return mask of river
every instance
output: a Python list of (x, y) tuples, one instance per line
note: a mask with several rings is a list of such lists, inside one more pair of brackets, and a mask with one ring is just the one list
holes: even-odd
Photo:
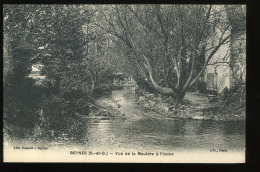
[[(118, 109), (126, 114), (126, 119), (98, 120), (85, 120), (85, 130), (79, 140), (70, 141), (70, 140), (57, 144), (43, 143), (40, 145), (48, 145), (48, 147), (54, 151), (63, 150), (77, 150), (115, 152), (117, 151), (124, 152), (171, 152), (184, 155), (193, 153), (197, 156), (199, 155), (204, 156), (204, 161), (207, 160), (208, 155), (228, 157), (226, 155), (230, 157), (239, 156), (244, 160), (245, 152), (245, 122), (235, 122), (203, 120), (183, 119), (177, 119), (167, 118), (162, 115), (150, 110), (148, 110), (140, 106), (135, 103), (135, 87), (126, 87), (121, 90), (114, 90), (111, 94), (105, 95), (98, 99), (97, 101), (111, 102), (111, 100), (120, 100), (119, 103), (122, 106)], [(25, 142), (21, 141), (18, 141), (20, 145)], [(219, 150), (223, 150), (225, 152), (219, 152)], [(181, 160), (177, 162), (187, 162)], [(212, 161), (215, 162), (223, 162), (221, 161)]]

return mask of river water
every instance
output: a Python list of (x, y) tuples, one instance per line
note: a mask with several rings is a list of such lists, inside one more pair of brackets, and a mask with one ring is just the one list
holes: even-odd
[(126, 115), (126, 120), (118, 120), (90, 121), (88, 131), (88, 140), (87, 145), (92, 148), (118, 149), (154, 150), (158, 150), (162, 149), (167, 150), (197, 150), (223, 149), (231, 151), (243, 151), (245, 147), (245, 122), (232, 122), (218, 121), (196, 120), (191, 119), (175, 120), (171, 118), (166, 118), (162, 115), (150, 110), (146, 110), (145, 108), (141, 107), (135, 103), (134, 87), (126, 87), (121, 90), (113, 91), (111, 95), (104, 96), (100, 99), (110, 100), (108, 99), (122, 100), (118, 102), (121, 106), (119, 110), (124, 112)]
[[(97, 101), (111, 102), (111, 100), (120, 100), (118, 103), (122, 106), (118, 109), (125, 113), (126, 119), (98, 120), (85, 120), (85, 130), (79, 140), (73, 141), (68, 140), (58, 144), (42, 143), (42, 145), (48, 145), (48, 147), (54, 151), (65, 150), (77, 150), (115, 152), (117, 151), (124, 152), (167, 152), (188, 154), (189, 153), (195, 153), (196, 156), (200, 155), (204, 155), (204, 160), (207, 160), (208, 155), (212, 155), (218, 151), (215, 157), (219, 156), (220, 154), (224, 157), (228, 156), (233, 159), (236, 153), (244, 160), (243, 158), (245, 154), (245, 122), (212, 121), (208, 120), (178, 119), (167, 118), (162, 115), (150, 110), (148, 110), (140, 106), (135, 103), (135, 87), (126, 87), (121, 90), (112, 91), (112, 94), (102, 96)], [(24, 142), (20, 140), (19, 142), (20, 146)], [(220, 149), (225, 151), (224, 152), (219, 152)]]

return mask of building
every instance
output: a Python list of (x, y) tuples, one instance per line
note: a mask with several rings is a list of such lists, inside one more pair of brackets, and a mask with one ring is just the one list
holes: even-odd
[(229, 89), (233, 87), (238, 86), (245, 83), (246, 77), (245, 79), (246, 73), (246, 24), (245, 20), (246, 16), (245, 6), (239, 5), (226, 5), (223, 11), (231, 24), (231, 29), (227, 32), (231, 33), (230, 41), (226, 44), (222, 45), (210, 61), (205, 71), (204, 78), (205, 83), (206, 82), (207, 86), (207, 90), (213, 90), (217, 92), (217, 93), (221, 93), (225, 87)]

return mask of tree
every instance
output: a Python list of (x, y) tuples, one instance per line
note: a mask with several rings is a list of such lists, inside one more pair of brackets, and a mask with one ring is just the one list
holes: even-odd
[(241, 103), (243, 101), (241, 100), (245, 98), (244, 90), (245, 92), (246, 80), (246, 51), (245, 53), (246, 47), (246, 24), (245, 20), (246, 16), (246, 6), (244, 5), (226, 5), (225, 8), (227, 12), (227, 15), (232, 27), (232, 33), (230, 49), (230, 61), (229, 65), (233, 79), (235, 79), (236, 83), (240, 92), (240, 94), (237, 101)]
[(93, 24), (94, 22), (91, 23), (88, 23), (84, 25), (85, 34), (89, 35), (91, 37), (91, 41), (87, 43), (88, 44), (84, 47), (86, 48), (85, 55), (83, 62), (86, 68), (86, 73), (89, 77), (91, 81), (91, 88), (92, 92), (93, 92), (95, 88), (104, 84), (108, 84), (109, 86), (109, 83), (112, 79), (112, 73), (114, 72), (115, 68), (113, 61), (112, 63), (113, 58), (113, 54), (111, 46), (111, 36), (106, 33), (105, 33), (99, 28)]
[[(103, 22), (96, 24), (105, 31), (113, 35), (128, 47), (129, 51), (128, 57), (138, 73), (142, 75), (156, 91), (163, 95), (174, 97), (176, 108), (181, 104), (184, 96), (191, 86), (195, 84), (203, 73), (208, 63), (221, 46), (227, 42), (231, 36), (229, 32), (230, 25), (222, 10), (221, 6), (203, 5), (114, 5), (109, 6), (105, 6), (99, 10), (100, 15), (103, 16)], [(161, 81), (158, 79), (163, 79), (167, 84), (157, 84)]]
[[(93, 99), (91, 86), (93, 81), (96, 85), (107, 84), (108, 80), (115, 68), (112, 60), (113, 54), (111, 48), (110, 35), (103, 32), (95, 26), (87, 32), (83, 27), (91, 25), (95, 19), (95, 11), (91, 6), (77, 5), (5, 5), (4, 8), (4, 110), (4, 121), (11, 125), (16, 124), (21, 127), (32, 129), (38, 125), (43, 124), (43, 116), (46, 122), (42, 129), (59, 129), (64, 130), (65, 126), (70, 127), (80, 122), (71, 122), (78, 118), (77, 114), (88, 114), (89, 104)], [(28, 77), (31, 71), (31, 66), (37, 63), (43, 64), (41, 73), (46, 76), (41, 85), (37, 86), (34, 79)]]
[(33, 39), (34, 28), (32, 24), (32, 17), (35, 13), (35, 9), (33, 5), (31, 9), (28, 5), (20, 6), (22, 5), (5, 5), (4, 8), (4, 83), (3, 87), (4, 107), (4, 122), (10, 123), (14, 125), (23, 125), (23, 127), (29, 128), (33, 127), (37, 119), (37, 111), (39, 107), (39, 103), (41, 95), (41, 89), (36, 87), (33, 79), (27, 77), (31, 70), (31, 59), (34, 55), (35, 51), (35, 48), (32, 43)]
[[(5, 73), (4, 86), (4, 120), (11, 124), (16, 124), (25, 127), (33, 128), (36, 124), (39, 118), (39, 109), (43, 109), (46, 117), (50, 119), (57, 118), (60, 120), (49, 120), (53, 123), (61, 121), (68, 113), (72, 108), (75, 112), (80, 108), (87, 113), (87, 107), (85, 103), (91, 100), (87, 90), (84, 95), (79, 87), (83, 83), (88, 81), (88, 76), (86, 76), (86, 70), (84, 65), (82, 65), (86, 43), (91, 40), (83, 33), (82, 26), (91, 19), (92, 12), (83, 6), (73, 5), (4, 5), (4, 36), (5, 48), (4, 58), (5, 64), (4, 69)], [(44, 65), (42, 73), (47, 77), (42, 86), (36, 86), (35, 82), (32, 78), (28, 78), (28, 74), (30, 74), (32, 65), (39, 62)], [(51, 106), (54, 109), (47, 111)]]

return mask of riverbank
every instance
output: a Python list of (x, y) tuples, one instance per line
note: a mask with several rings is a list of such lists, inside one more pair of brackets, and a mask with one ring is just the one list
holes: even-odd
[(105, 120), (103, 119), (107, 120), (117, 118), (126, 119), (125, 113), (124, 112), (119, 110), (119, 109), (121, 106), (118, 100), (107, 101), (98, 99), (96, 101), (95, 99), (95, 104), (93, 108), (97, 108), (96, 109), (92, 111), (93, 112), (89, 114), (88, 118), (92, 118), (95, 119), (99, 118)]
[(216, 102), (209, 102), (205, 96), (201, 94), (194, 92), (188, 92), (184, 99), (184, 105), (181, 106), (181, 108), (177, 109), (174, 108), (174, 103), (173, 99), (168, 97), (157, 94), (153, 94), (136, 91), (136, 103), (148, 109), (150, 109), (167, 117), (172, 118), (194, 119), (201, 120), (206, 120), (229, 121), (244, 121), (246, 118), (245, 111), (245, 107), (236, 108), (236, 109), (225, 106), (223, 104)]
[[(36, 147), (35, 158), (31, 161), (42, 161), (42, 157), (49, 156), (55, 157), (54, 153), (58, 155), (62, 158), (66, 154), (80, 150), (87, 151), (87, 153), (104, 152), (113, 153), (108, 156), (115, 156), (120, 159), (122, 157), (114, 154), (117, 152), (136, 152), (136, 156), (140, 152), (157, 152), (174, 153), (172, 161), (175, 156), (179, 157), (185, 154), (186, 159), (190, 159), (196, 155), (201, 154), (206, 158), (206, 154), (212, 154), (213, 158), (221, 153), (226, 157), (217, 157), (223, 162), (227, 160), (226, 156), (230, 157), (239, 155), (244, 157), (245, 137), (245, 122), (230, 122), (203, 120), (179, 120), (171, 119), (136, 104), (135, 97), (135, 88), (125, 88), (121, 90), (115, 90), (110, 94), (104, 95), (90, 103), (95, 105), (100, 104), (108, 109), (111, 105), (117, 111), (125, 112), (126, 120), (115, 119), (107, 120), (97, 119), (102, 116), (94, 116), (95, 119), (88, 119), (91, 115), (78, 114), (78, 122), (83, 123), (75, 130), (79, 132), (71, 132), (64, 129), (61, 137), (59, 133), (54, 133), (54, 139), (48, 141), (43, 139), (31, 140), (27, 138), (14, 138), (4, 146), (5, 152), (10, 150), (9, 155), (23, 154), (29, 150), (17, 149), (13, 149), (14, 146), (25, 147)], [(228, 150), (225, 152), (210, 152), (211, 149), (217, 149)], [(103, 108), (99, 110), (92, 107), (93, 115), (99, 111), (103, 111)], [(43, 151), (36, 148), (39, 147), (47, 147), (48, 149)], [(168, 157), (169, 156), (161, 156), (161, 158)], [(145, 158), (140, 155), (139, 158)], [(121, 105), (120, 109), (117, 105)]]
[(84, 113), (80, 113), (76, 111), (69, 114), (64, 114), (62, 118), (51, 123), (51, 120), (47, 116), (45, 111), (42, 111), (42, 116), (39, 116), (39, 119), (36, 121), (34, 126), (30, 128), (20, 124), (14, 123), (8, 123), (4, 120), (3, 134), (4, 132), (4, 139), (19, 138), (27, 138), (30, 140), (44, 140), (53, 141), (58, 140), (56, 141), (73, 140), (81, 138), (81, 132), (85, 127), (84, 125), (86, 120), (109, 120), (117, 118), (126, 119), (124, 112), (119, 111), (118, 104), (111, 102), (106, 102), (98, 101), (94, 101), (90, 103), (89, 102), (82, 106), (88, 106), (89, 110)]

